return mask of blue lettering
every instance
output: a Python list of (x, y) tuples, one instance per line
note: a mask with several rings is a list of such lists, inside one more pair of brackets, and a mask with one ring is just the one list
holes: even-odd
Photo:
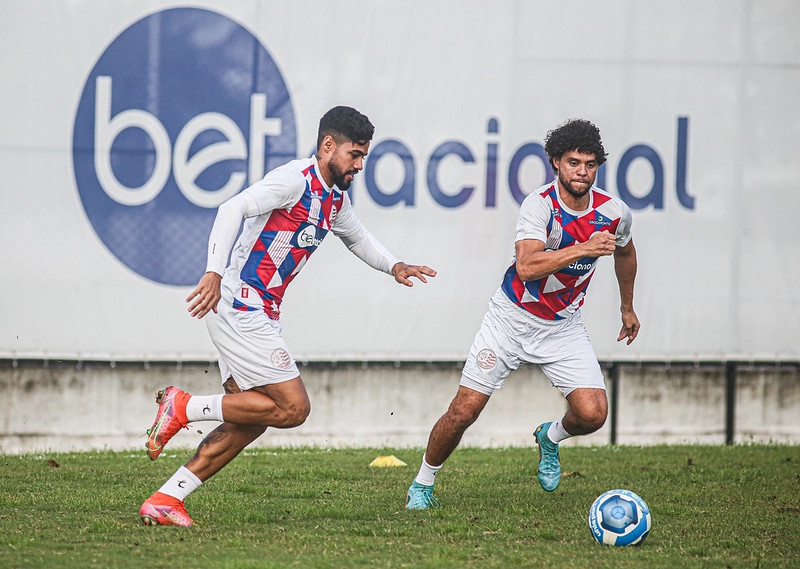
[[(497, 168), (498, 152), (498, 144), (491, 141), (487, 143), (486, 163), (487, 161), (486, 176), (486, 190), (485, 203), (486, 207), (496, 207), (496, 201)], [(487, 133), (497, 135), (499, 132), (499, 124), (497, 119), (491, 118), (488, 123), (487, 128)]]
[(598, 187), (605, 190), (607, 189), (606, 182), (606, 163), (599, 165), (596, 177), (595, 184)]
[[(401, 141), (390, 139), (382, 141), (370, 150), (370, 158), (366, 162), (364, 171), (366, 187), (371, 198), (379, 205), (385, 207), (390, 207), (402, 202), (407, 207), (414, 206), (416, 168), (413, 156), (408, 148)], [(384, 193), (379, 187), (375, 177), (378, 164), (381, 158), (388, 154), (393, 154), (399, 157), (404, 169), (404, 178), (399, 188), (393, 193)]]
[(544, 184), (554, 177), (553, 171), (543, 145), (539, 143), (532, 142), (525, 144), (518, 149), (513, 156), (509, 165), (508, 178), (509, 188), (512, 195), (519, 205), (527, 197), (527, 193), (522, 191), (519, 182), (519, 170), (523, 161), (530, 156), (538, 157), (543, 163), (546, 169), (545, 179), (537, 187)]
[(679, 203), (686, 209), (694, 209), (695, 198), (689, 195), (686, 187), (688, 144), (688, 117), (678, 117), (677, 124), (676, 172), (676, 193)]
[[(652, 204), (655, 209), (663, 209), (664, 183), (664, 172), (662, 160), (656, 151), (650, 146), (639, 144), (631, 147), (625, 151), (620, 160), (617, 171), (617, 188), (620, 196), (632, 209), (639, 210), (643, 209)], [(641, 197), (634, 196), (629, 190), (627, 182), (627, 172), (632, 162), (638, 158), (646, 159), (650, 164), (654, 175), (653, 184), (647, 194)]]
[(427, 171), (427, 182), (429, 191), (434, 200), (442, 206), (450, 208), (455, 208), (464, 204), (471, 196), (475, 188), (470, 186), (464, 186), (457, 194), (451, 195), (444, 193), (440, 187), (437, 178), (438, 167), (440, 162), (448, 155), (457, 155), (464, 163), (474, 163), (475, 159), (470, 149), (463, 143), (456, 141), (448, 141), (441, 144), (434, 150), (429, 159)]
[[(415, 206), (416, 166), (414, 157), (408, 146), (399, 140), (387, 139), (377, 143), (372, 149), (364, 171), (366, 189), (374, 202), (381, 207), (391, 207), (401, 203), (408, 207)], [(625, 149), (616, 167), (617, 194), (633, 209), (641, 210), (652, 206), (656, 210), (664, 210), (665, 176), (663, 161), (657, 150), (648, 144), (637, 144)], [(554, 172), (541, 142), (526, 142), (514, 151), (508, 166), (507, 177), (509, 192), (518, 205), (537, 187), (553, 179)], [(436, 203), (447, 208), (458, 208), (468, 203), (477, 187), (464, 185), (454, 193), (447, 193), (441, 186), (438, 178), (441, 162), (453, 154), (466, 164), (476, 164), (475, 155), (467, 143), (456, 140), (448, 140), (436, 146), (429, 156), (426, 167), (426, 182), (428, 191)], [(675, 189), (678, 201), (682, 207), (691, 210), (695, 208), (695, 197), (689, 194), (687, 186), (689, 117), (679, 116), (677, 120), (676, 144)], [(487, 121), (487, 136), (485, 156), (485, 186), (484, 207), (497, 208), (499, 156), (499, 120), (493, 117)], [(386, 191), (378, 185), (377, 171), (382, 158), (390, 153), (399, 159), (403, 167), (402, 182), (394, 191)], [(654, 174), (650, 189), (631, 187), (628, 182), (628, 171), (637, 159), (646, 160)], [(539, 159), (544, 167), (544, 179), (530, 188), (523, 188), (520, 179), (522, 165), (531, 157)], [(606, 184), (614, 184), (608, 179), (608, 163), (598, 167), (596, 182), (597, 187), (610, 190)]]

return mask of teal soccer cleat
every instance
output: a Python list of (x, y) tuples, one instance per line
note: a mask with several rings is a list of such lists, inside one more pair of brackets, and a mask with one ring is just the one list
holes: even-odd
[(537, 427), (534, 434), (539, 450), (538, 479), (542, 488), (548, 492), (552, 492), (558, 487), (561, 475), (561, 468), (558, 448), (558, 444), (551, 442), (547, 434), (551, 422), (546, 422)]
[(417, 483), (415, 480), (410, 487), (407, 494), (406, 509), (428, 509), (432, 507), (439, 507), (439, 502), (433, 495), (433, 485), (427, 486)]

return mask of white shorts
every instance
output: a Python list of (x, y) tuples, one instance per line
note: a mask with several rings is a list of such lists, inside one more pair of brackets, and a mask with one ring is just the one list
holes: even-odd
[(605, 389), (604, 378), (581, 317), (580, 310), (564, 320), (548, 321), (531, 315), (510, 301), (499, 289), (491, 299), (480, 329), (476, 336), (463, 370), (461, 385), (489, 395), (496, 389), (502, 388), (505, 378), (523, 363), (538, 364), (553, 386), (559, 389), (565, 397), (577, 388), (590, 388)]
[(218, 313), (210, 312), (205, 317), (207, 328), (211, 338), (219, 353), (219, 365), (222, 383), (232, 376), (241, 390), (246, 390), (255, 387), (284, 382), (299, 376), (299, 371), (281, 334), (281, 325), (279, 321), (270, 319), (264, 311), (240, 311), (232, 307), (232, 295), (223, 286), (222, 298), (218, 304)]

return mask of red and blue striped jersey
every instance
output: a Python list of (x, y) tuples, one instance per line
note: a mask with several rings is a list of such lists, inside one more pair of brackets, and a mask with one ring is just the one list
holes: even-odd
[[(558, 195), (557, 181), (531, 192), (522, 203), (516, 231), (516, 241), (527, 239), (536, 239), (544, 242), (546, 251), (563, 249), (589, 240), (592, 234), (598, 231), (607, 231), (615, 234), (617, 246), (625, 246), (631, 239), (631, 211), (623, 201), (596, 187), (590, 188), (590, 205), (585, 211), (575, 212), (564, 206)], [(551, 274), (536, 280), (522, 282), (517, 272), (515, 259), (504, 275), (501, 288), (510, 300), (535, 316), (549, 320), (560, 320), (575, 312), (583, 304), (586, 292), (596, 267), (598, 257), (585, 257)]]
[[(312, 158), (293, 161), (269, 173), (261, 185), (257, 184), (247, 189), (257, 203), (260, 198), (259, 193), (280, 191), (287, 195), (289, 206), (271, 209), (262, 215), (247, 218), (225, 274), (226, 283), (234, 293), (234, 308), (241, 310), (264, 310), (271, 319), (278, 319), (282, 300), (287, 287), (300, 271), (330, 230), (336, 217), (349, 202), (346, 195), (335, 187), (327, 189), (319, 174), (316, 160)], [(265, 193), (263, 201), (268, 201)]]

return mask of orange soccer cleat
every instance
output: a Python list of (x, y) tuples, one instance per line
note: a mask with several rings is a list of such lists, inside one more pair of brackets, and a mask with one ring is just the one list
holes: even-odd
[(145, 525), (173, 525), (189, 527), (193, 525), (193, 520), (188, 514), (185, 508), (184, 502), (160, 492), (156, 492), (141, 505), (140, 512), (140, 517)]
[(167, 443), (181, 428), (187, 428), (186, 405), (190, 395), (176, 387), (170, 386), (158, 393), (156, 400), (159, 406), (153, 426), (147, 430), (148, 438), (146, 444), (147, 453), (151, 460), (155, 460), (160, 454)]

